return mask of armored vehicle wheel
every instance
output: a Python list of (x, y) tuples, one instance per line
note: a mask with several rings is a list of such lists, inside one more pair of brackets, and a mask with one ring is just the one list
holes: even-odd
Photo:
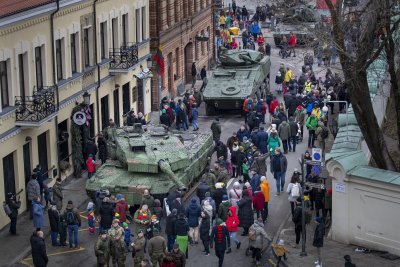
[(215, 114), (215, 110), (214, 106), (210, 105), (211, 104), (206, 103), (206, 108), (205, 106), (206, 110), (206, 115), (209, 116), (214, 116)]

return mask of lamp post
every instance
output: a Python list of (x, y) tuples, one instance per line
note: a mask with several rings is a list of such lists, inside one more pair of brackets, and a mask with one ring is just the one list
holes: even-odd
[(349, 141), (349, 137), (348, 122), (348, 102), (343, 100), (330, 100), (330, 97), (327, 98), (329, 99), (324, 99), (324, 107), (322, 109), (323, 112), (328, 112), (328, 107), (325, 105), (328, 103), (345, 103), (346, 117), (346, 129), (347, 127), (346, 136), (346, 141)]

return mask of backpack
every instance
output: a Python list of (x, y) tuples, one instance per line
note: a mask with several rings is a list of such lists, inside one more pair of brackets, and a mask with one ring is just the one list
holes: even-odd
[(11, 215), (12, 211), (8, 204), (5, 202), (3, 202), (3, 208), (6, 215), (9, 216)]
[(251, 110), (252, 108), (252, 101), (250, 98), (247, 102), (246, 107), (247, 110)]
[(291, 197), (296, 198), (300, 196), (300, 192), (299, 183), (295, 183), (294, 185), (293, 183), (293, 186), (291, 190)]
[(252, 226), (249, 230), (248, 235), (249, 240), (254, 241), (256, 240), (256, 232), (254, 228)]
[(329, 135), (329, 131), (327, 127), (325, 126), (323, 126), (322, 129), (321, 135), (322, 139), (326, 139)]
[(73, 211), (68, 211), (66, 215), (66, 220), (68, 225), (71, 225), (75, 224), (75, 215)]

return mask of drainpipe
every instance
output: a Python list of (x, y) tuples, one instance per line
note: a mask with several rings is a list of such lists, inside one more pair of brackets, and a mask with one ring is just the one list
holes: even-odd
[[(53, 69), (52, 71), (53, 75), (53, 81), (55, 88), (56, 92), (56, 96), (57, 106), (56, 108), (58, 113), (59, 105), (59, 90), (57, 82), (56, 68), (55, 57), (55, 46), (54, 41), (55, 43), (54, 30), (54, 16), (59, 10), (59, 0), (57, 0), (56, 3), (57, 6), (55, 11), (51, 13), (50, 18), (50, 25), (51, 45)], [(56, 116), (55, 119), (55, 129), (56, 133), (57, 149), (57, 163), (58, 177), (62, 177), (60, 175), (60, 154), (59, 156), (60, 149), (58, 141), (59, 136), (58, 125), (58, 116)]]
[(97, 128), (98, 134), (100, 131), (100, 110), (99, 112), (100, 107), (99, 94), (99, 89), (101, 85), (101, 80), (100, 82), (101, 77), (100, 72), (100, 65), (97, 58), (98, 54), (97, 39), (97, 28), (96, 13), (97, 15), (96, 8), (96, 4), (99, 0), (95, 0), (93, 3), (93, 20), (94, 26), (93, 30), (94, 34), (94, 42), (95, 54), (95, 58), (97, 69), (97, 73), (98, 79), (97, 77), (96, 96), (96, 112), (97, 124)]
[[(159, 18), (161, 15), (161, 1), (159, 0), (157, 0), (157, 11), (158, 15), (156, 15), (156, 29), (158, 36), (156, 44), (157, 44), (156, 50), (156, 52), (160, 44), (160, 22)], [(161, 75), (157, 73), (157, 77), (158, 99), (156, 107), (156, 110), (159, 110), (160, 105), (162, 96), (162, 79)], [(143, 88), (142, 88), (143, 90), (145, 89)]]

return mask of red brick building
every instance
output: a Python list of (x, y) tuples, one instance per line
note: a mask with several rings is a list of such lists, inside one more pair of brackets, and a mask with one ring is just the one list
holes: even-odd
[[(162, 76), (157, 75), (155, 71), (152, 80), (152, 110), (158, 110), (161, 97), (165, 96), (172, 97), (176, 97), (178, 90), (182, 91), (185, 84), (192, 82), (191, 69), (192, 63), (196, 60), (197, 71), (199, 72), (204, 65), (208, 69), (209, 59), (213, 58), (214, 42), (212, 7), (212, 0), (149, 0), (150, 11), (150, 22), (151, 52), (153, 56), (156, 52), (158, 46), (161, 45), (164, 61), (165, 70)], [(200, 36), (209, 35), (209, 41), (199, 41), (196, 35)]]

